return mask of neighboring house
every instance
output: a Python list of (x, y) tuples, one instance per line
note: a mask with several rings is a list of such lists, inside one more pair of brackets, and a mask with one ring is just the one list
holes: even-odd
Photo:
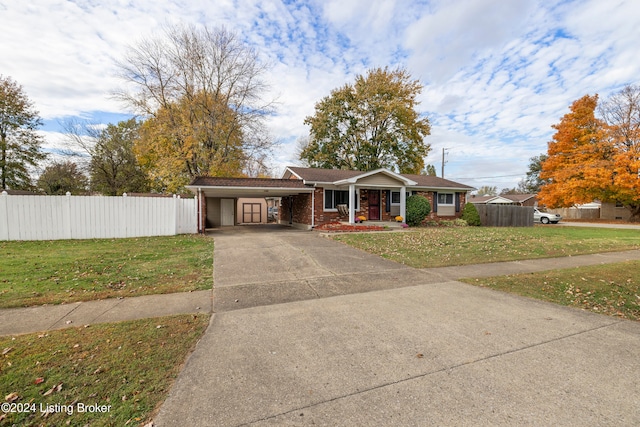
[(621, 220), (628, 221), (631, 217), (631, 211), (624, 207), (623, 203), (606, 203), (602, 202), (600, 209), (600, 219), (611, 220)]
[(537, 206), (537, 194), (510, 194), (512, 195), (489, 196), (478, 196), (470, 195), (468, 202), (475, 204), (501, 204), (523, 206)]
[(430, 202), (432, 207), (431, 218), (454, 218), (459, 217), (466, 202), (467, 194), (473, 187), (433, 176), (400, 174), (384, 169), (366, 172), (345, 170), (287, 167), (282, 179), (226, 178), (197, 177), (187, 188), (199, 195), (200, 229), (225, 225), (235, 225), (243, 222), (239, 217), (240, 210), (237, 205), (237, 198), (280, 197), (279, 222), (303, 228), (310, 228), (333, 221), (343, 221), (353, 223), (358, 216), (363, 216), (370, 221), (391, 221), (397, 216), (406, 217), (406, 200), (409, 195), (418, 194), (425, 196)]

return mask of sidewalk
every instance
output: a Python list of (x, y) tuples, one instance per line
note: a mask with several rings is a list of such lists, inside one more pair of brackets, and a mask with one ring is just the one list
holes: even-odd
[[(154, 295), (117, 299), (109, 299), (57, 305), (50, 305), (22, 308), (0, 309), (0, 336), (60, 329), (98, 323), (113, 322), (190, 313), (213, 313), (213, 291), (195, 291), (195, 292)], [(409, 269), (421, 277), (420, 284), (455, 280), (465, 277), (472, 278), (534, 272), (591, 265), (615, 263), (630, 260), (640, 260), (640, 250), (627, 251), (565, 257), (434, 268), (417, 270)], [(233, 308), (233, 300), (227, 304), (217, 304), (216, 311), (225, 311), (253, 306), (274, 304), (299, 300), (306, 300), (324, 297), (411, 286), (413, 283), (385, 280), (379, 282), (369, 290), (366, 283), (356, 284), (346, 284), (342, 287), (334, 286), (330, 295), (314, 292), (296, 297), (288, 296), (286, 301), (280, 301), (272, 296), (266, 300), (254, 299), (246, 307), (241, 300)], [(218, 292), (221, 297), (226, 296), (222, 287)]]
[(155, 295), (116, 299), (118, 298), (56, 305), (48, 305), (22, 308), (0, 309), (0, 336), (35, 332), (81, 326), (90, 324), (114, 322), (191, 313), (210, 313), (212, 309), (212, 294), (211, 290), (180, 293)]

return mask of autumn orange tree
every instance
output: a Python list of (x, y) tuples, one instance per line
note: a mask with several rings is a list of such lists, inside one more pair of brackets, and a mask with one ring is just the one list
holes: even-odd
[(569, 112), (553, 128), (557, 130), (548, 146), (547, 159), (542, 162), (541, 167), (540, 178), (547, 181), (541, 188), (538, 198), (541, 203), (550, 207), (567, 207), (596, 200), (607, 202), (620, 202), (631, 211), (631, 220), (640, 220), (639, 157), (640, 138), (638, 132), (640, 120), (638, 104), (639, 97), (633, 97), (628, 93), (639, 93), (638, 88), (628, 87), (598, 107), (604, 118), (595, 117), (598, 106), (598, 95), (586, 95), (572, 104)]
[(615, 196), (613, 201), (621, 203), (631, 211), (631, 221), (640, 221), (640, 86), (628, 85), (619, 92), (613, 95), (599, 106), (599, 110), (608, 125), (609, 137), (613, 152), (612, 161), (613, 182), (615, 189)]

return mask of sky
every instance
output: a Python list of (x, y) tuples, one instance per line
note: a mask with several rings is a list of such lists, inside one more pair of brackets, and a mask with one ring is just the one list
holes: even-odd
[(109, 95), (124, 85), (117, 77), (116, 61), (121, 60), (128, 47), (161, 33), (166, 24), (189, 24), (228, 28), (255, 50), (269, 67), (265, 78), (270, 85), (269, 97), (277, 99), (277, 112), (268, 121), (269, 132), (278, 144), (270, 161), (275, 176), (282, 175), (285, 166), (299, 164), (295, 152), (296, 140), (309, 134), (304, 118), (314, 114), (314, 105), (333, 90), (377, 67), (404, 68), (424, 85), (417, 111), (431, 121), (431, 135), (426, 138), (432, 149), (425, 163), (433, 164), (441, 177), (443, 148), (445, 153), (444, 178), (473, 186), (515, 187), (525, 176), (531, 157), (544, 153), (553, 134), (552, 124), (558, 123), (573, 101), (587, 94), (598, 94), (602, 100), (628, 84), (640, 84), (640, 57), (638, 53), (640, 0), (434, 0), (81, 0), (0, 0), (0, 75), (9, 76), (20, 84), (44, 119), (45, 150), (56, 151), (63, 139), (61, 123), (73, 119), (105, 124), (125, 119), (133, 113)]

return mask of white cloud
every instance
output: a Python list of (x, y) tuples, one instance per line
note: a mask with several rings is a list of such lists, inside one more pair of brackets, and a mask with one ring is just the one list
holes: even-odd
[[(3, 59), (1, 74), (10, 76), (21, 84), (45, 119), (59, 120), (67, 116), (91, 116), (93, 112), (122, 113), (127, 111), (108, 96), (122, 83), (115, 76), (115, 60), (122, 58), (126, 46), (159, 32), (163, 24), (179, 22), (227, 26), (260, 52), (261, 56), (274, 66), (266, 77), (279, 104), (278, 114), (269, 120), (270, 133), (281, 143), (274, 154), (274, 166), (280, 167), (292, 159), (296, 139), (309, 132), (303, 122), (320, 99), (369, 68), (380, 66), (406, 66), (409, 72), (425, 84), (419, 110), (431, 119), (433, 127), (429, 141), (435, 149), (426, 161), (439, 167), (442, 146), (449, 148), (447, 175), (452, 177), (524, 175), (529, 158), (544, 151), (552, 132), (550, 125), (559, 121), (572, 101), (587, 93), (599, 93), (603, 98), (627, 83), (637, 83), (640, 67), (637, 51), (640, 29), (637, 23), (640, 3), (630, 0), (527, 1), (461, 0), (456, 2), (415, 0), (312, 0), (291, 3), (278, 0), (148, 0), (99, 2), (92, 0), (33, 0), (28, 2), (0, 1), (3, 25), (0, 55)], [(469, 184), (515, 186), (519, 177), (503, 177)], [(54, 135), (45, 136), (52, 147), (58, 143)]]

